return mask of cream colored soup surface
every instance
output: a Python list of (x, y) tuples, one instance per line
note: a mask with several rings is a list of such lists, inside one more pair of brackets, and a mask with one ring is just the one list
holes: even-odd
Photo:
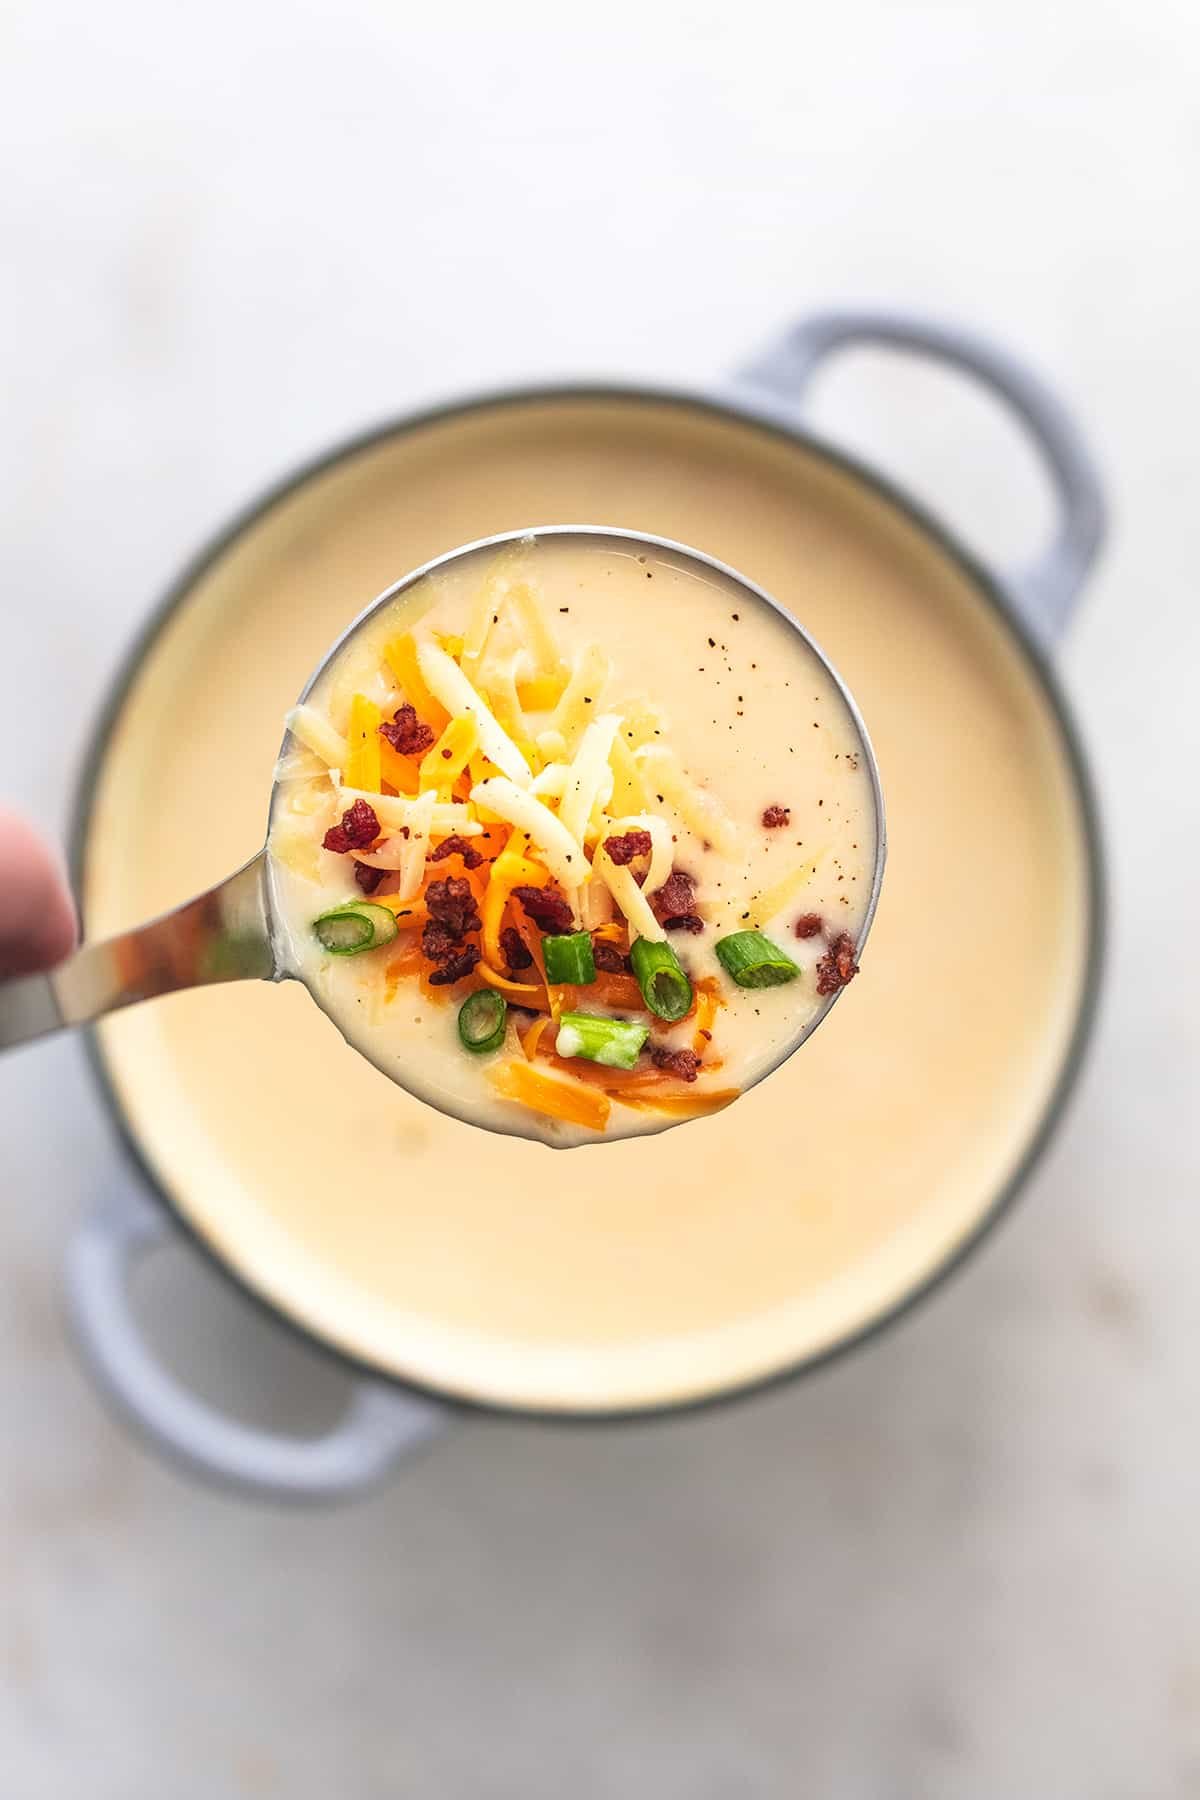
[(815, 455), (757, 428), (676, 403), (600, 398), (507, 403), (421, 426), (315, 475), (264, 511), (202, 574), (142, 662), (100, 766), (83, 883), (89, 932), (124, 928), (221, 877), (260, 845), (281, 717), (350, 613), (447, 545), (539, 522), (607, 521), (696, 544), (788, 600), (841, 671), (870, 723), (889, 809), (889, 869), (862, 976), (801, 1053), (726, 1111), (678, 1130), (551, 1162), (539, 1145), (480, 1132), (412, 1099), (347, 1048), (299, 984), (222, 986), (174, 996), (106, 1020), (101, 1044), (119, 1101), (148, 1161), (193, 1226), (262, 1294), (343, 1349), (449, 1392), (528, 1408), (637, 1408), (710, 1394), (784, 1368), (861, 1330), (939, 1266), (977, 1225), (1025, 1153), (1069, 1046), (1084, 977), (1089, 906), (1083, 834), (1057, 724), (1022, 656), (966, 576), (883, 498)]
[[(412, 624), (421, 642), (464, 633), (477, 594), (495, 595), (497, 645), (481, 670), (508, 665), (515, 633), (505, 637), (504, 582), (519, 580), (536, 598), (565, 667), (586, 669), (593, 646), (608, 660), (608, 676), (588, 681), (564, 747), (569, 759), (588, 728), (627, 726), (629, 737), (647, 738), (638, 805), (660, 818), (674, 865), (694, 876), (703, 932), (668, 935), (691, 979), (709, 979), (720, 997), (709, 1042), (696, 1038), (694, 1020), (655, 1029), (652, 1043), (670, 1049), (702, 1048), (700, 1077), (686, 1089), (685, 1105), (750, 1086), (785, 1056), (830, 1002), (818, 994), (816, 970), (832, 936), (859, 937), (871, 892), (876, 834), (874, 799), (863, 743), (841, 693), (819, 655), (782, 615), (720, 571), (677, 554), (617, 539), (606, 542), (549, 536), (520, 549), (478, 551), (426, 579), (370, 616), (335, 658), (308, 699), (319, 715), (344, 733), (354, 693), (379, 694), (389, 715), (402, 697), (387, 667), (386, 644)], [(389, 985), (387, 948), (347, 957), (322, 952), (311, 921), (348, 900), (361, 900), (350, 856), (320, 849), (322, 834), (343, 810), (329, 776), (301, 776), (281, 785), (272, 840), (293, 856), (273, 863), (272, 880), (289, 966), (305, 980), (348, 1041), (410, 1091), (459, 1118), (563, 1146), (661, 1130), (679, 1118), (620, 1104), (618, 1086), (603, 1131), (544, 1115), (497, 1093), (492, 1077), (523, 1057), (513, 1014), (506, 1044), (491, 1058), (465, 1052), (456, 1029), (457, 1004), (478, 980), (426, 992), (414, 975)], [(752, 926), (770, 935), (802, 972), (778, 987), (745, 990), (730, 980), (714, 952), (718, 940)], [(654, 789), (654, 758), (665, 755), (684, 771), (703, 810), (701, 829)], [(590, 923), (619, 916), (597, 874), (574, 892)], [(522, 715), (522, 741), (540, 770), (534, 740), (556, 717), (546, 710)], [(575, 1001), (584, 1012), (629, 1017), (580, 986)], [(816, 913), (829, 922), (826, 935), (795, 939), (796, 918)], [(786, 827), (764, 828), (763, 813), (774, 804), (789, 809)]]

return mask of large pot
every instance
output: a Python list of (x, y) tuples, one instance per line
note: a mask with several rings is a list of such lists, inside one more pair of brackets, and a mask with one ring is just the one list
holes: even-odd
[[(377, 1197), (363, 1210), (351, 1160), (339, 1225), (255, 1210), (253, 1112), (234, 1105), (255, 1084), (268, 1042), (221, 1011), (228, 989), (159, 1002), (106, 1023), (93, 1043), (93, 1068), (120, 1125), (129, 1161), (69, 1249), (71, 1314), (86, 1358), (127, 1417), (165, 1451), (195, 1471), (243, 1488), (295, 1500), (351, 1495), (386, 1471), (465, 1403), (563, 1416), (645, 1413), (728, 1395), (812, 1365), (860, 1341), (926, 1293), (982, 1236), (1023, 1185), (1072, 1088), (1090, 1023), (1101, 958), (1103, 895), (1095, 811), (1075, 729), (1047, 658), (1098, 550), (1104, 507), (1093, 466), (1068, 419), (1038, 380), (1008, 355), (965, 333), (890, 314), (828, 314), (793, 328), (730, 386), (694, 393), (639, 388), (548, 388), (474, 398), (397, 423), (335, 451), (265, 497), (192, 565), (162, 605), (134, 651), (86, 761), (75, 826), (75, 868), (89, 930), (109, 930), (183, 890), (158, 892), (153, 855), (136, 894), (121, 850), (131, 809), (155, 818), (158, 760), (238, 731), (256, 607), (290, 607), (296, 633), (275, 631), (283, 663), (262, 722), (263, 742), (328, 632), (327, 617), (350, 616), (371, 592), (331, 593), (322, 557), (351, 554), (379, 587), (403, 572), (389, 559), (432, 538), (431, 552), (490, 529), (554, 522), (547, 508), (502, 493), (458, 528), (446, 487), (494, 464), (498, 481), (519, 465), (516, 423), (534, 417), (567, 421), (561, 454), (613, 504), (635, 505), (628, 464), (642, 455), (668, 517), (613, 517), (563, 488), (561, 504), (605, 520), (691, 539), (773, 587), (758, 544), (808, 532), (805, 567), (833, 569), (818, 632), (857, 690), (879, 745), (899, 884), (890, 952), (887, 890), (859, 989), (797, 1061), (789, 1116), (840, 1069), (864, 1077), (861, 1140), (891, 1134), (897, 1193), (843, 1268), (832, 1255), (858, 1204), (850, 1167), (833, 1222), (823, 1219), (818, 1194), (798, 1223), (790, 1202), (799, 1167), (820, 1149), (820, 1118), (788, 1137), (782, 1074), (726, 1113), (760, 1162), (746, 1161), (747, 1195), (738, 1197), (739, 1139), (721, 1139), (719, 1119), (685, 1128), (712, 1151), (713, 1188), (676, 1205), (662, 1163), (640, 1213), (621, 1191), (648, 1164), (614, 1160), (626, 1146), (552, 1161), (612, 1171), (611, 1221), (595, 1198), (578, 1217), (542, 1210), (535, 1222), (509, 1199), (500, 1224), (462, 1189), (494, 1169), (487, 1137), (450, 1139), (423, 1163), (421, 1119), (403, 1115), (388, 1153), (443, 1189), (438, 1208)], [(1019, 1037), (1024, 1014), (1005, 1010), (1009, 1062), (988, 1063), (989, 1036), (981, 1017), (978, 1069), (947, 1071), (935, 1031), (922, 1035), (920, 992), (893, 1002), (911, 1007), (913, 1060), (928, 1057), (929, 1087), (960, 1083), (939, 1117), (941, 1093), (924, 1106), (872, 1113), (899, 1085), (900, 1044), (871, 1036), (869, 986), (907, 980), (923, 948), (939, 995), (934, 941), (920, 945), (903, 884), (935, 911), (953, 869), (920, 867), (921, 770), (877, 712), (902, 688), (931, 755), (938, 730), (970, 760), (989, 723), (937, 712), (948, 701), (915, 636), (923, 603), (976, 635), (960, 653), (963, 680), (1008, 684), (995, 729), (1015, 745), (1009, 818), (1014, 856), (991, 863), (986, 832), (972, 838), (970, 796), (961, 856), (986, 930), (980, 895), (1031, 851), (1022, 836), (1022, 811), (1051, 791), (1075, 924), (1050, 976), (1030, 962), (1028, 1046)], [(988, 569), (920, 505), (798, 422), (812, 369), (833, 351), (855, 344), (898, 347), (964, 370), (1000, 395), (1043, 457), (1058, 498), (1058, 524), (1050, 547), (1019, 576)], [(351, 1407), (333, 1432), (313, 1443), (274, 1437), (226, 1419), (160, 1367), (134, 1325), (127, 1294), (131, 1268), (183, 1230), (292, 1324), (348, 1360), (359, 1373)], [(878, 656), (878, 635), (855, 638), (854, 581), (904, 578), (893, 663), (872, 708), (855, 661)], [(218, 842), (241, 797), (197, 823), (192, 888), (254, 848), (253, 796), (241, 832)], [(737, 477), (737, 522), (706, 542), (705, 483), (728, 506), (721, 470)], [(256, 718), (234, 764), (250, 771), (243, 786), (265, 795)], [(981, 1003), (965, 978), (943, 1003), (947, 1021)], [(777, 1179), (765, 1196), (761, 1139), (778, 1140)], [(364, 1088), (360, 1131), (392, 1101)], [(203, 1064), (188, 1064), (206, 1033), (230, 1032)], [(544, 1330), (535, 1320), (538, 1292), (562, 1303)], [(628, 1151), (646, 1159), (685, 1134), (667, 1134)], [(676, 1233), (678, 1284), (658, 1293)], [(329, 1132), (347, 1132), (337, 1092), (330, 1091)], [(337, 1263), (345, 1239), (346, 1269), (321, 1267), (320, 1229)], [(454, 1318), (424, 1316), (421, 1283)], [(371, 1288), (372, 1232), (387, 1294)], [(985, 812), (987, 764), (973, 777)], [(1026, 759), (1045, 756), (1044, 771), (1022, 772)], [(279, 1013), (280, 1054), (293, 1030)]]

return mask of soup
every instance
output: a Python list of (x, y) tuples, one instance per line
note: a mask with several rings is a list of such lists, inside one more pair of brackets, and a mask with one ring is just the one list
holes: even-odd
[(713, 565), (629, 538), (568, 535), (474, 551), (424, 578), (361, 623), (291, 719), (291, 748), (282, 760), (270, 841), (274, 906), (284, 955), (349, 1041), (407, 1089), (457, 1117), (563, 1146), (660, 1130), (726, 1106), (791, 1051), (852, 976), (873, 887), (877, 824), (868, 753), (843, 694), (818, 653), (783, 615)]
[(560, 1160), (570, 1179), (547, 1182), (541, 1146), (483, 1134), (409, 1097), (344, 1045), (299, 985), (240, 984), (174, 995), (104, 1021), (100, 1049), (129, 1131), (181, 1213), (251, 1286), (329, 1342), (382, 1368), (471, 1399), (541, 1409), (646, 1408), (729, 1390), (819, 1354), (876, 1321), (962, 1247), (1019, 1169), (1061, 1075), (1084, 992), (1089, 919), (1086, 835), (1060, 724), (1022, 649), (966, 571), (882, 494), (802, 445), (701, 405), (633, 396), (509, 400), (418, 424), (317, 471), (260, 512), (201, 571), (140, 662), (98, 768), (82, 877), (88, 931), (123, 929), (218, 880), (261, 845), (282, 717), (354, 608), (450, 545), (534, 522), (609, 519), (696, 545), (788, 601), (834, 661), (869, 720), (889, 809), (890, 864), (862, 975), (799, 1055), (728, 1109), (677, 1130)]

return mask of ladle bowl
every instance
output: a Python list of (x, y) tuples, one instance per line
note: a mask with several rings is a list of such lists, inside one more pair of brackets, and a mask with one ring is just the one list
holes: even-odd
[[(54, 971), (0, 983), (0, 1051), (152, 998), (188, 988), (243, 979), (302, 979), (287, 952), (287, 934), (274, 899), (269, 847), (267, 843), (232, 875), (171, 911), (112, 938), (83, 945)], [(766, 607), (792, 630), (821, 664), (844, 703), (870, 783), (874, 807), (875, 847), (869, 896), (857, 942), (861, 952), (876, 910), (886, 857), (886, 833), (878, 766), (868, 733), (852, 694), (821, 648), (779, 601), (735, 570), (704, 553), (665, 538), (604, 526), (560, 525), (511, 531), (463, 545), (409, 572), (379, 595), (329, 648), (297, 700), (303, 703), (364, 627), (424, 579), (466, 559), (545, 539), (570, 540), (633, 556), (653, 552), (703, 579), (715, 575), (735, 585), (746, 608)], [(393, 1062), (377, 1062), (361, 1042), (352, 1046), (414, 1096), (447, 1110), (441, 1099), (421, 1084), (419, 1067), (399, 1072)], [(839, 996), (829, 995), (757, 1079), (772, 1072), (810, 1037)], [(268, 829), (280, 785), (272, 785), (267, 811)], [(311, 996), (327, 1011), (316, 987), (304, 982)], [(513, 1132), (522, 1134), (514, 1110)]]

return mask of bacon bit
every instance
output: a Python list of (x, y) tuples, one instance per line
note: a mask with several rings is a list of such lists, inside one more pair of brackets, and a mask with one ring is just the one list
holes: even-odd
[(650, 896), (650, 906), (659, 922), (668, 930), (684, 929), (697, 934), (704, 929), (704, 922), (695, 911), (695, 879), (682, 871), (675, 868), (661, 888)]
[(809, 939), (824, 932), (824, 921), (820, 914), (811, 913), (801, 916), (794, 924), (794, 935), (799, 939)]
[(859, 971), (854, 959), (855, 947), (853, 937), (843, 932), (834, 938), (827, 953), (817, 962), (817, 993), (823, 996), (834, 994), (849, 983)]
[(665, 1047), (653, 1047), (650, 1053), (653, 1064), (658, 1068), (676, 1075), (688, 1083), (696, 1081), (700, 1065), (700, 1058), (692, 1050), (684, 1049), (671, 1050)]
[(549, 935), (562, 935), (571, 933), (573, 922), (571, 908), (562, 895), (552, 890), (529, 886), (517, 886), (512, 889), (513, 897), (519, 901), (528, 915), (541, 931)]
[(453, 955), (461, 940), (461, 936), (452, 931), (447, 924), (439, 920), (430, 918), (424, 925), (421, 940), (422, 950), (430, 961), (437, 963)]
[(378, 731), (393, 747), (398, 753), (409, 756), (420, 754), (430, 748), (435, 741), (435, 735), (430, 727), (418, 719), (415, 708), (411, 703), (405, 702), (396, 711), (391, 722), (380, 723)]
[(449, 877), (429, 883), (424, 897), (431, 919), (446, 925), (455, 941), (459, 940), (468, 932), (480, 929), (481, 923), (474, 893), (470, 885), (464, 878)]
[(786, 826), (790, 818), (790, 808), (778, 805), (771, 805), (764, 810), (761, 822), (764, 828), (771, 829)]
[(635, 857), (650, 855), (654, 843), (649, 831), (642, 829), (633, 829), (623, 834), (610, 836), (604, 842), (604, 848), (614, 865), (623, 867), (628, 865)]
[(705, 927), (705, 922), (699, 915), (692, 913), (679, 915), (663, 921), (664, 929), (668, 931), (685, 930), (693, 934), (701, 933)]
[(453, 854), (460, 855), (467, 869), (474, 869), (480, 866), (484, 859), (476, 849), (465, 839), (459, 835), (455, 834), (444, 839), (437, 847), (429, 853), (427, 860), (432, 863), (436, 863)]
[(430, 973), (428, 979), (430, 986), (449, 986), (471, 974), (480, 959), (480, 950), (476, 945), (466, 944), (441, 965)]
[(356, 859), (354, 863), (354, 872), (356, 883), (365, 894), (369, 895), (375, 892), (387, 873), (386, 870), (372, 867)]
[(534, 960), (516, 927), (509, 925), (500, 932), (500, 944), (504, 953), (506, 965), (511, 977), (532, 966)]
[(629, 966), (627, 957), (623, 954), (617, 945), (603, 940), (593, 939), (593, 953), (596, 969), (610, 973), (622, 973), (627, 971)]
[(353, 850), (369, 848), (379, 836), (381, 828), (375, 811), (365, 800), (358, 799), (344, 812), (340, 824), (328, 828), (323, 839), (323, 847), (333, 852), (343, 854)]

